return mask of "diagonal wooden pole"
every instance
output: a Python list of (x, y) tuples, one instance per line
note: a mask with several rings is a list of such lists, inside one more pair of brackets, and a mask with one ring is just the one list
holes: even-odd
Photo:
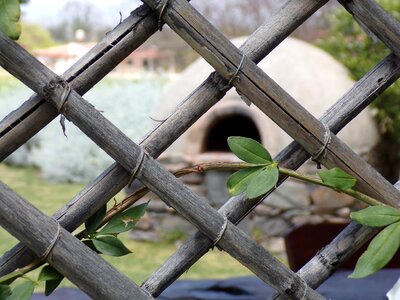
[[(298, 276), (252, 240), (248, 236), (222, 216), (207, 203), (203, 201), (194, 193), (160, 165), (160, 164), (143, 152), (140, 146), (133, 142), (76, 92), (68, 89), (68, 85), (18, 45), (6, 37), (0, 31), (0, 65), (56, 107), (100, 147), (134, 176), (146, 185), (165, 202), (183, 216), (227, 252), (254, 272), (257, 276), (280, 292), (295, 299), (322, 299), (324, 298), (312, 289)], [(22, 68), (23, 62), (31, 66), (28, 71)]]
[[(163, 151), (224, 95), (229, 88), (228, 82), (214, 71), (197, 89), (190, 94), (175, 112), (151, 131), (143, 140), (141, 144), (152, 157), (157, 157)], [(266, 21), (246, 42), (241, 48), (253, 61), (258, 62), (314, 12), (327, 2), (326, 1), (304, 0), (300, 2), (296, 0), (290, 0), (273, 16)], [(66, 206), (56, 213), (54, 217), (58, 219), (65, 229), (71, 231), (75, 229), (117, 193), (127, 184), (130, 176), (120, 165), (115, 163), (103, 172), (99, 177), (76, 196)], [(0, 275), (4, 275), (31, 262), (34, 258), (22, 244), (18, 244), (0, 259)], [(144, 27), (149, 26), (146, 18), (136, 27)], [(158, 22), (153, 21), (153, 27)], [(384, 80), (379, 85), (383, 86)], [(26, 127), (30, 127), (29, 121)]]
[(124, 275), (119, 272), (97, 254), (77, 239), (64, 229), (60, 227), (54, 219), (46, 216), (29, 203), (23, 199), (4, 184), (0, 182), (0, 225), (21, 241), (36, 253), (37, 256), (44, 256), (48, 263), (70, 280), (91, 297), (95, 299), (153, 299), (150, 294), (140, 288)]

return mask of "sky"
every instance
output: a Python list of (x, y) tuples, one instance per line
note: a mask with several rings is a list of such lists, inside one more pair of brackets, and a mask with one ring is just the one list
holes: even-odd
[[(30, 0), (28, 3), (22, 6), (23, 19), (29, 22), (38, 23), (44, 26), (54, 24), (56, 24), (62, 12), (63, 8), (69, 0)], [(82, 0), (80, 1), (74, 0), (78, 2), (90, 2), (96, 9), (101, 11), (104, 17), (101, 21), (108, 25), (115, 25), (119, 22), (120, 16), (119, 12), (122, 13), (123, 18), (127, 17), (132, 10), (142, 3), (137, 0)]]

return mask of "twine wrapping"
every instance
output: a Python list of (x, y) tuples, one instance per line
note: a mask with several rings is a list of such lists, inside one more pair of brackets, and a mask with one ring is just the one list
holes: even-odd
[(232, 84), (233, 80), (240, 78), (239, 77), (238, 75), (243, 65), (245, 57), (245, 54), (243, 54), (240, 62), (238, 67), (232, 77), (229, 79), (228, 84), (230, 86)]
[(320, 169), (321, 169), (321, 164), (319, 160), (325, 157), (326, 153), (327, 146), (330, 144), (332, 136), (331, 137), (331, 132), (329, 128), (326, 124), (324, 124), (325, 130), (324, 138), (324, 142), (323, 146), (319, 149), (317, 153), (312, 156), (312, 160), (317, 163), (317, 168)]
[(228, 224), (228, 220), (226, 216), (224, 214), (223, 219), (224, 217), (224, 222), (217, 236), (213, 242), (213, 247), (217, 246), (218, 248), (218, 249), (222, 250), (216, 245), (219, 243), (223, 236), (226, 231)]
[(131, 172), (131, 174), (132, 174), (128, 184), (128, 187), (130, 187), (135, 177), (140, 171), (144, 160), (145, 154), (145, 153), (142, 148), (139, 149), (141, 149), (140, 153), (138, 157), (137, 164), (136, 162), (135, 166)]
[(165, 9), (168, 4), (168, 1), (170, 0), (164, 0), (162, 4), (162, 6), (160, 12), (158, 21), (158, 25), (159, 31), (162, 31), (163, 21), (162, 22), (162, 17), (164, 13)]
[(57, 224), (57, 231), (54, 237), (42, 255), (39, 256), (39, 258), (42, 262), (43, 261), (47, 260), (49, 256), (54, 248), (60, 236), (61, 230), (61, 226), (57, 219), (52, 218)]

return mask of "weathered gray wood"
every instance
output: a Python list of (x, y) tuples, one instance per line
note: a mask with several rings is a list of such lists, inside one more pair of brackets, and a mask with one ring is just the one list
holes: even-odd
[[(185, 131), (202, 115), (224, 95), (228, 88), (227, 81), (214, 72), (193, 92), (189, 96), (171, 116), (157, 126), (143, 139), (142, 146), (153, 157), (157, 157), (175, 140)], [(314, 12), (323, 5), (326, 1), (303, 0), (305, 1), (290, 0), (270, 19), (265, 22), (255, 33), (251, 35), (242, 48), (249, 58), (258, 62)], [(66, 206), (56, 213), (54, 217), (58, 218), (63, 227), (70, 231), (74, 230), (117, 193), (128, 182), (130, 175), (119, 164), (113, 164), (86, 188), (71, 200)], [(0, 275), (4, 275), (31, 262), (34, 257), (21, 243), (12, 249), (0, 258)]]
[[(93, 251), (78, 240), (65, 230), (61, 229), (59, 237), (52, 250), (47, 258), (47, 262), (69, 279), (90, 296), (95, 299), (153, 299), (147, 292), (142, 290), (128, 278), (120, 273)], [(48, 247), (52, 245), (54, 239), (57, 235), (58, 227), (54, 220), (46, 216), (2, 183), (0, 181), (0, 225), (17, 238), (22, 241), (39, 256), (47, 252)]]
[[(72, 88), (76, 90), (79, 94), (83, 95), (113, 69), (136, 48), (140, 45), (157, 30), (158, 22), (153, 13), (147, 6), (143, 5), (138, 8), (127, 18), (113, 30), (108, 33), (102, 40), (61, 76), (68, 82), (71, 82)], [(54, 119), (58, 114), (56, 110), (38, 95), (32, 95), (21, 107), (10, 114), (0, 122), (0, 162), (4, 159)]]
[(340, 3), (360, 22), (371, 32), (383, 42), (400, 58), (400, 23), (389, 13), (382, 8), (376, 1), (370, 0), (339, 0)]
[[(324, 145), (325, 126), (315, 118), (300, 105), (286, 92), (251, 61), (245, 57), (230, 41), (220, 33), (184, 0), (176, 0), (169, 3), (163, 14), (164, 21), (173, 29), (214, 67), (224, 78), (229, 79), (234, 75), (240, 64), (240, 80), (233, 80), (233, 84), (240, 94), (244, 95), (255, 104), (276, 123), (299, 143), (311, 154), (317, 154)], [(325, 155), (321, 159), (321, 163), (327, 167), (339, 167), (357, 178), (357, 187), (366, 189), (370, 195), (393, 205), (398, 205), (400, 193), (375, 170), (332, 133), (330, 143), (326, 148)], [(146, 4), (160, 12), (160, 2), (155, 0), (143, 0)]]
[[(225, 223), (224, 218), (207, 203), (203, 201), (194, 193), (152, 158), (147, 155), (141, 156), (142, 148), (133, 142), (76, 92), (72, 90), (68, 97), (68, 102), (65, 115), (99, 146), (128, 171), (132, 172), (142, 182), (146, 185), (165, 202), (213, 240), (219, 239), (220, 232)], [(275, 288), (281, 293), (296, 299), (324, 299), (318, 293), (308, 287), (306, 283), (264, 249), (253, 241), (242, 231), (227, 220), (226, 229), (218, 245), (228, 253), (250, 269), (261, 279)], [(0, 64), (8, 71), (56, 107), (61, 107), (59, 102), (62, 98), (65, 88), (64, 84), (47, 85), (52, 82), (59, 82), (59, 78), (18, 45), (0, 33)], [(21, 62), (29, 63), (32, 69), (26, 72), (21, 66)], [(37, 78), (36, 82), (31, 78)]]
[[(383, 91), (400, 77), (400, 60), (394, 55), (390, 55), (381, 62), (354, 85), (352, 89), (347, 93), (322, 116), (321, 121), (327, 124), (334, 133), (338, 132)], [(376, 232), (372, 229), (353, 224), (344, 230), (335, 240), (332, 245), (327, 247), (314, 258), (317, 262), (311, 263), (306, 270), (299, 274), (315, 289), (323, 281), (367, 240), (363, 238)], [(159, 294), (203, 256), (212, 246), (212, 242), (199, 231), (193, 236), (185, 241), (181, 247), (157, 270), (141, 285), (155, 297)], [(220, 209), (220, 213), (225, 214), (232, 223), (237, 224), (262, 201), (268, 201), (269, 198), (247, 199), (243, 195), (230, 198)], [(291, 169), (296, 169), (311, 156), (294, 141), (273, 159), (279, 161), (281, 166)], [(277, 186), (281, 184), (287, 177), (281, 177)], [(344, 242), (351, 238), (351, 243)], [(329, 254), (323, 254), (326, 250)], [(318, 259), (324, 256), (324, 260)], [(273, 192), (272, 189), (267, 196)]]
[[(308, 284), (314, 288), (318, 287), (326, 280), (337, 270), (341, 263), (345, 261), (353, 255), (356, 251), (380, 230), (376, 228), (363, 227), (355, 222), (352, 222), (328, 245), (319, 251), (302, 269), (297, 272)], [(287, 299), (283, 296), (279, 296), (278, 294), (274, 295), (273, 299)]]

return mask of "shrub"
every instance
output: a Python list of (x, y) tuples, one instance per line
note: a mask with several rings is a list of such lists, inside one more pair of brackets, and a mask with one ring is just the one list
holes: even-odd
[[(112, 159), (79, 130), (73, 123), (66, 121), (66, 129), (67, 139), (63, 133), (57, 117), (36, 136), (7, 159), (7, 163), (19, 165), (34, 165), (40, 168), (45, 179), (57, 182), (86, 182), (92, 179), (112, 163)], [(166, 81), (162, 79), (134, 81), (126, 80), (103, 80), (83, 97), (93, 104), (107, 118), (129, 137), (136, 142), (151, 128), (152, 122), (150, 118), (153, 108), (157, 101), (163, 86)], [(29, 90), (21, 91), (20, 86), (9, 85), (0, 89), (1, 104), (0, 119), (30, 96)]]
[[(331, 32), (324, 38), (317, 42), (318, 45), (335, 57), (349, 69), (355, 80), (359, 79), (381, 60), (390, 53), (390, 50), (381, 42), (368, 36), (350, 14), (341, 7), (330, 18)], [(400, 84), (398, 81), (389, 88), (372, 104), (382, 133), (386, 134), (400, 145)], [(396, 0), (378, 0), (377, 2), (381, 5), (396, 18), (400, 21), (400, 1)]]

